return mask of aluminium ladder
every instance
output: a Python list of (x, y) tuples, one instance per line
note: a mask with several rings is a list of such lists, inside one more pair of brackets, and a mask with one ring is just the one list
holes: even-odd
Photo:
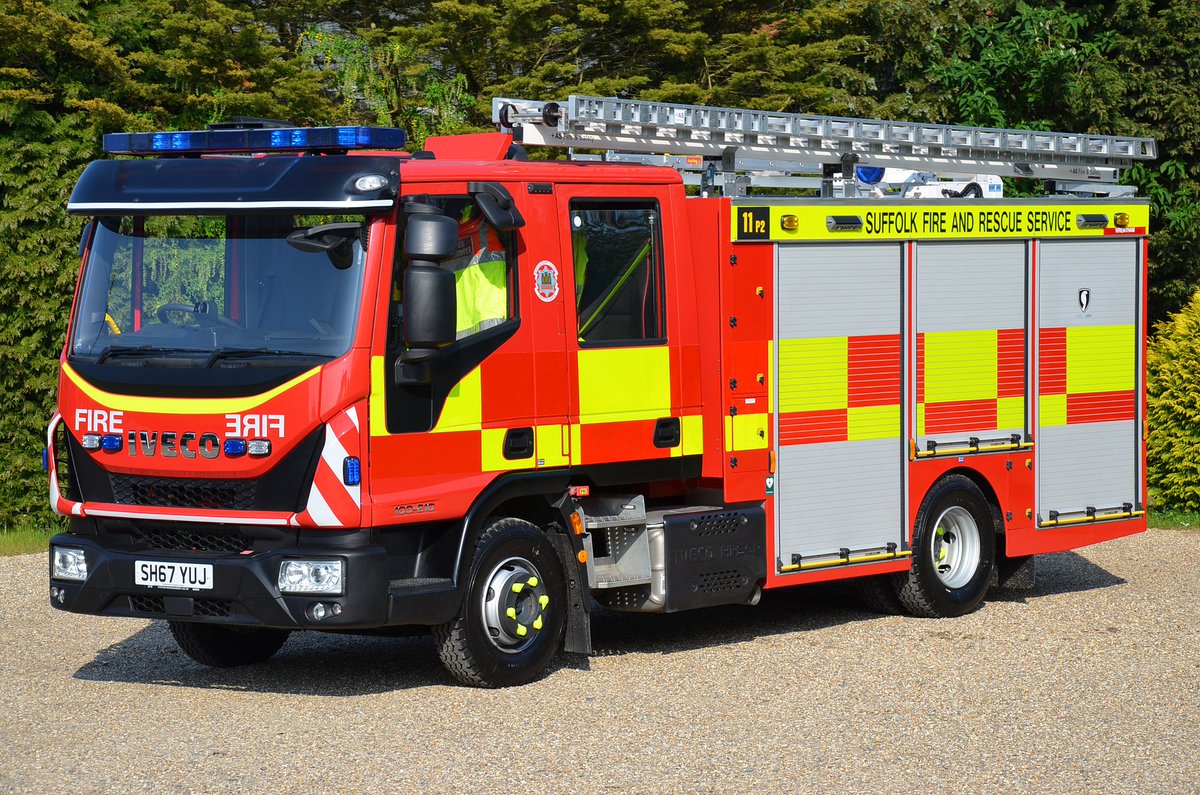
[(737, 173), (759, 175), (756, 185), (783, 186), (782, 175), (821, 174), (821, 181), (791, 182), (793, 186), (812, 187), (823, 183), (827, 190), (836, 174), (842, 175), (848, 195), (852, 195), (854, 167), (859, 165), (927, 172), (946, 178), (973, 178), (979, 174), (1053, 180), (1055, 192), (1109, 195), (1131, 194), (1130, 188), (1117, 185), (1118, 176), (1137, 160), (1151, 160), (1157, 157), (1155, 140), (1149, 138), (942, 125), (688, 105), (637, 100), (571, 95), (565, 103), (504, 98), (493, 98), (493, 121), (521, 144), (609, 150), (603, 159), (627, 162), (652, 162), (687, 170), (721, 171), (727, 194), (738, 195), (753, 181)]

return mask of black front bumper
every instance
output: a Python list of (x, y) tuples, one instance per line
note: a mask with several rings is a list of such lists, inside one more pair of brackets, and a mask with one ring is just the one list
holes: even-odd
[[(86, 535), (60, 534), (50, 539), (50, 545), (83, 549), (87, 563), (87, 579), (82, 582), (53, 578), (53, 560), (50, 565), (51, 606), (80, 614), (150, 618), (294, 629), (362, 630), (396, 626), (441, 624), (456, 616), (461, 600), (451, 580), (433, 578), (389, 580), (390, 559), (383, 545), (334, 543), (294, 545), (227, 556), (185, 552), (115, 550)], [(277, 585), (279, 569), (284, 558), (339, 559), (345, 561), (341, 594), (280, 594)], [(180, 590), (135, 585), (134, 567), (137, 561), (212, 564), (212, 589)], [(309, 608), (317, 602), (326, 604), (328, 616), (318, 621), (310, 617)]]

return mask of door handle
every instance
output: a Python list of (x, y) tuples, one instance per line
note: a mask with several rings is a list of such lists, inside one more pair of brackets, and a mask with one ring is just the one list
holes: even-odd
[(512, 460), (528, 459), (534, 455), (534, 435), (531, 427), (509, 429), (505, 435), (503, 445), (503, 455), (505, 459)]
[(656, 448), (674, 448), (679, 446), (681, 433), (680, 418), (671, 417), (659, 419), (655, 424), (653, 443)]

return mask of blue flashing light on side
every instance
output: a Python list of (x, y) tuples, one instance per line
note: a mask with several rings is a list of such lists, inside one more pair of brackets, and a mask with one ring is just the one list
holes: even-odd
[(49, 467), (49, 449), (44, 447), (42, 455), (42, 463), (44, 472), (48, 473), (50, 468)]
[(405, 132), (397, 128), (355, 126), (348, 127), (220, 129), (192, 131), (145, 133), (113, 133), (104, 135), (103, 148), (107, 154), (142, 155), (149, 154), (260, 153), (286, 151), (368, 149), (402, 149), (406, 142)]
[(346, 486), (358, 486), (361, 482), (361, 466), (359, 458), (355, 457), (347, 457), (344, 459), (343, 472), (343, 481)]
[(247, 450), (247, 442), (243, 439), (225, 439), (223, 448), (225, 455), (231, 457), (238, 457), (246, 454)]

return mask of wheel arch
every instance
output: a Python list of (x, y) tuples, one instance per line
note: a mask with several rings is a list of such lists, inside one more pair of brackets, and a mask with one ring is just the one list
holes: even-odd
[(966, 466), (959, 466), (946, 471), (934, 480), (921, 498), (921, 503), (946, 478), (951, 475), (961, 475), (972, 481), (981, 491), (992, 513), (994, 532), (997, 538), (999, 549), (1003, 549), (1003, 541), (1005, 533), (1004, 510), (997, 492), (990, 481), (977, 469)]

